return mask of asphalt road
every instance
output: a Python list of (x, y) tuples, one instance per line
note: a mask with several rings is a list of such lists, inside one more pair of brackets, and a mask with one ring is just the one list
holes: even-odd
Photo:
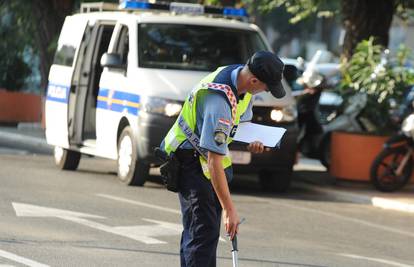
[[(78, 172), (59, 171), (54, 165), (51, 157), (46, 155), (33, 155), (24, 151), (0, 149), (0, 266), (179, 266), (180, 215), (177, 195), (167, 191), (158, 183), (159, 177), (155, 176), (143, 187), (126, 187), (116, 180), (114, 161), (83, 157)], [(247, 219), (240, 227), (239, 242), (239, 266), (308, 266), (312, 267), (333, 266), (395, 266), (399, 267), (414, 266), (414, 214), (383, 210), (365, 205), (334, 201), (294, 186), (289, 193), (281, 195), (262, 193), (252, 177), (240, 177), (232, 187), (233, 197), (240, 216)], [(231, 266), (231, 247), (223, 231), (218, 250), (218, 266)]]

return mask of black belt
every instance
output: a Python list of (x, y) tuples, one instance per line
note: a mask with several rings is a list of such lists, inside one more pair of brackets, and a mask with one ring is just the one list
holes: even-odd
[(175, 154), (180, 161), (191, 160), (191, 159), (198, 158), (199, 154), (196, 150), (192, 149), (177, 149), (175, 152)]

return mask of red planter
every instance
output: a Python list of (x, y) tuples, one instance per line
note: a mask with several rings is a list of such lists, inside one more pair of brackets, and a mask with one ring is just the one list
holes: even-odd
[(331, 165), (329, 170), (331, 175), (340, 179), (364, 181), (370, 181), (370, 167), (372, 162), (378, 153), (380, 152), (385, 141), (389, 137), (385, 136), (379, 136), (365, 135), (353, 133), (341, 132), (334, 132), (332, 136), (331, 149)]
[(0, 123), (4, 122), (8, 123), (29, 122), (40, 122), (42, 114), (42, 105), (41, 96), (33, 94), (17, 92), (12, 92), (0, 89)]
[[(370, 181), (370, 168), (374, 159), (382, 149), (384, 143), (388, 138), (388, 136), (378, 136), (344, 132), (334, 132), (331, 141), (331, 164), (329, 172), (333, 176), (339, 179), (362, 181)], [(414, 183), (414, 173), (411, 178), (411, 183)]]

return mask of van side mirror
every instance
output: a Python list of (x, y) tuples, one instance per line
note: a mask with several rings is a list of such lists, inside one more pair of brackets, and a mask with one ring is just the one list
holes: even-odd
[(290, 83), (294, 81), (299, 77), (299, 73), (297, 68), (294, 65), (286, 64), (284, 68), (283, 75), (287, 82)]
[(305, 58), (299, 57), (297, 57), (297, 65), (298, 69), (299, 69), (303, 70), (305, 67), (305, 63), (306, 63), (304, 59)]
[(124, 69), (127, 67), (122, 63), (122, 59), (120, 54), (116, 53), (104, 53), (101, 58), (101, 59), (100, 63), (102, 67), (116, 68), (119, 69)]

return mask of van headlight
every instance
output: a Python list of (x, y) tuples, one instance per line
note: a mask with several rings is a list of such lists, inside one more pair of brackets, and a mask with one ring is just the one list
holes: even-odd
[(182, 103), (178, 101), (161, 98), (153, 97), (144, 97), (142, 100), (142, 106), (144, 111), (148, 113), (158, 114), (163, 115), (170, 117), (173, 117), (178, 115), (181, 111), (182, 107)]
[(270, 113), (270, 118), (274, 121), (279, 123), (282, 122), (291, 122), (297, 119), (297, 112), (296, 105), (292, 104), (293, 105), (284, 106), (286, 107), (276, 108), (272, 109)]

